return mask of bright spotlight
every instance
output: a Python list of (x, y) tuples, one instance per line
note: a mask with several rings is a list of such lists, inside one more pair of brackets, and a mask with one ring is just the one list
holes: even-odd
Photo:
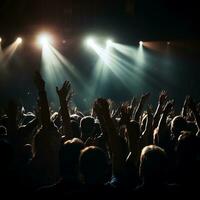
[(0, 44), (2, 42), (2, 38), (0, 36)]
[(16, 40), (17, 45), (18, 44), (21, 44), (22, 42), (22, 38), (20, 37), (19, 36)]
[(50, 42), (51, 44), (51, 39), (50, 35), (46, 33), (43, 33), (39, 35), (37, 39), (37, 40), (39, 44), (39, 45), (44, 46), (49, 44)]
[(107, 47), (108, 46), (111, 46), (113, 42), (111, 39), (108, 39), (106, 42)]
[(91, 46), (90, 47), (94, 46), (95, 43), (93, 38), (88, 38), (86, 41), (87, 46)]
[(139, 44), (141, 47), (143, 45), (143, 41), (140, 41)]

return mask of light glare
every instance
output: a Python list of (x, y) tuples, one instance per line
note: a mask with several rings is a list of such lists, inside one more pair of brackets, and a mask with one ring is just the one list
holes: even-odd
[(93, 38), (88, 38), (86, 41), (87, 46), (91, 46), (90, 47), (94, 46), (95, 42)]
[(141, 41), (138, 43), (142, 46), (143, 45), (143, 41)]
[(38, 42), (41, 46), (45, 46), (49, 44), (51, 42), (51, 38), (50, 35), (47, 34), (47, 33), (43, 33), (39, 35), (38, 38)]
[(108, 39), (106, 42), (107, 47), (108, 46), (111, 46), (113, 42), (111, 39)]
[(16, 40), (17, 45), (18, 44), (21, 44), (22, 42), (22, 38), (20, 37), (19, 36)]

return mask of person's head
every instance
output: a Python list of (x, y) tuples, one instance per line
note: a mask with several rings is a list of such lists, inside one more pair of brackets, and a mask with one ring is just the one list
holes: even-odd
[(82, 118), (80, 122), (81, 132), (81, 137), (83, 141), (86, 141), (88, 137), (92, 136), (93, 132), (94, 134), (94, 129), (95, 121), (93, 117), (89, 116), (86, 116)]
[(171, 132), (177, 139), (178, 137), (181, 133), (181, 131), (187, 130), (187, 121), (181, 116), (175, 116), (171, 122)]
[(73, 180), (78, 178), (79, 172), (79, 158), (81, 150), (84, 148), (84, 144), (83, 143), (80, 139), (76, 138), (71, 139), (73, 140), (68, 140), (61, 146), (60, 153), (60, 166), (61, 174), (62, 178), (67, 179)]
[(38, 129), (37, 134), (34, 136), (33, 141), (32, 147), (33, 153), (34, 158), (36, 156), (44, 155), (46, 157), (45, 155), (51, 155), (52, 153), (52, 156), (60, 150), (61, 140), (60, 134), (58, 133), (57, 128), (53, 125), (55, 124), (51, 123), (49, 128), (42, 128)]
[(167, 170), (167, 157), (165, 152), (164, 149), (161, 148), (155, 145), (151, 145), (144, 147), (142, 150), (140, 158), (140, 166), (139, 171), (140, 175), (144, 182), (145, 183), (154, 183), (152, 182), (158, 183), (163, 182), (165, 179), (166, 174)]
[(58, 112), (54, 112), (51, 116), (51, 120), (59, 129), (61, 127), (62, 123), (60, 118)]
[(192, 182), (198, 181), (198, 180), (200, 177), (199, 167), (200, 167), (200, 138), (194, 135), (189, 132), (185, 132), (179, 136), (177, 146), (176, 148), (177, 164), (178, 171), (177, 172), (179, 180), (181, 183), (192, 184)]
[(105, 153), (101, 148), (93, 146), (89, 146), (91, 147), (87, 147), (81, 151), (81, 153), (79, 161), (80, 168), (80, 172), (83, 177), (85, 183), (88, 184), (102, 184), (105, 182), (106, 176), (108, 169), (108, 162), (107, 157)]
[(74, 120), (71, 120), (70, 122), (72, 130), (73, 136), (75, 138), (80, 138), (81, 136), (81, 132), (80, 127), (78, 122)]

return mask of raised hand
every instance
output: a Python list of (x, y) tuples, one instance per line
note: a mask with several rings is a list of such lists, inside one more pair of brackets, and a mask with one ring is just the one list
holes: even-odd
[(120, 124), (123, 125), (123, 124), (127, 125), (130, 121), (132, 116), (133, 110), (132, 106), (128, 106), (128, 104), (122, 104), (121, 108), (120, 112), (121, 110), (120, 115)]
[(174, 106), (174, 100), (171, 100), (167, 101), (167, 102), (164, 108), (163, 112), (166, 114), (167, 114), (171, 111), (173, 106)]
[(63, 84), (63, 85), (60, 90), (57, 86), (56, 89), (57, 93), (60, 99), (61, 98), (64, 100), (68, 100), (68, 102), (72, 95), (71, 89), (71, 85), (69, 81), (65, 81)]
[(110, 117), (110, 115), (109, 104), (107, 100), (102, 98), (97, 99), (94, 103), (93, 108), (93, 109), (97, 116), (99, 116), (105, 118)]
[(59, 97), (61, 109), (61, 114), (63, 122), (63, 135), (64, 133), (67, 139), (71, 139), (73, 136), (73, 134), (70, 121), (70, 117), (69, 113), (68, 104), (72, 96), (71, 85), (69, 81), (65, 81), (60, 90), (57, 86), (56, 89), (57, 93)]
[(141, 97), (135, 113), (134, 120), (138, 122), (139, 122), (140, 116), (141, 116), (144, 105), (149, 98), (150, 96), (150, 92), (147, 93), (142, 95)]
[(162, 90), (159, 96), (159, 104), (162, 105), (165, 103), (168, 97), (167, 92), (164, 90)]
[(191, 96), (187, 96), (186, 103), (187, 101), (187, 105), (193, 112), (196, 108), (196, 105), (192, 97)]

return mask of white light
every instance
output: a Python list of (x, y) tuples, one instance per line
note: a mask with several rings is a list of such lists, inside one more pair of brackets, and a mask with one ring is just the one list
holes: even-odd
[(21, 44), (22, 42), (22, 38), (20, 37), (19, 36), (16, 40), (17, 45), (18, 44)]
[(140, 41), (139, 44), (140, 45), (142, 46), (143, 45), (143, 41)]
[(0, 36), (0, 44), (2, 42), (2, 38)]
[(113, 43), (114, 42), (110, 39), (109, 38), (106, 42), (107, 47), (108, 46), (111, 46)]
[(170, 42), (168, 40), (167, 45), (170, 45)]
[(39, 35), (37, 39), (38, 43), (42, 46), (49, 45), (47, 44), (51, 43), (51, 39), (50, 35), (46, 33), (43, 33)]
[(90, 47), (94, 46), (95, 42), (93, 38), (88, 38), (86, 41), (87, 46), (91, 46)]

